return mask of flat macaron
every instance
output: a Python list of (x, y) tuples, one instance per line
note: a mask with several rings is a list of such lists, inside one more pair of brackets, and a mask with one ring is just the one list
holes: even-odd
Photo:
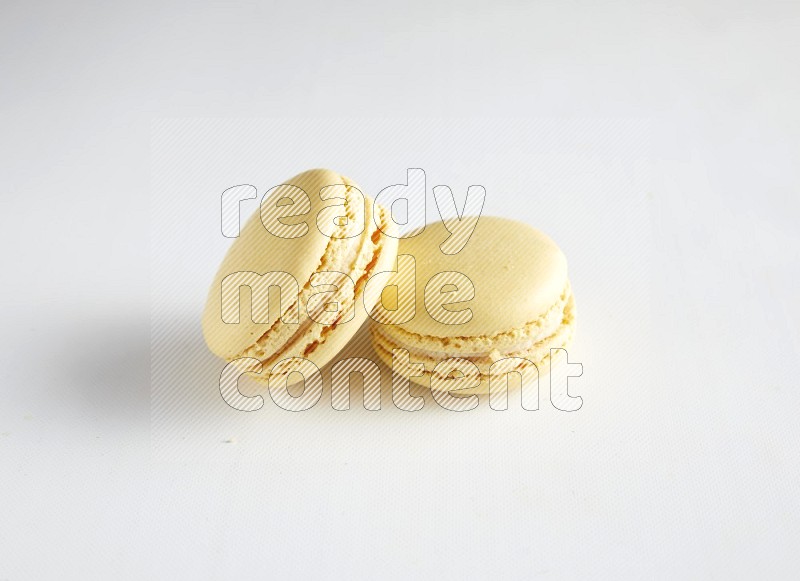
[[(451, 234), (442, 222), (428, 224), (419, 235), (401, 239), (398, 250), (398, 261), (408, 254), (415, 260), (414, 293), (417, 298), (414, 316), (399, 324), (371, 323), (371, 335), (375, 352), (391, 368), (394, 348), (407, 350), (410, 362), (425, 364), (424, 373), (418, 367), (413, 375), (404, 373), (405, 365), (394, 369), (416, 383), (440, 390), (449, 390), (448, 377), (459, 377), (452, 358), (468, 360), (457, 369), (469, 383), (459, 394), (487, 393), (491, 377), (502, 377), (513, 371), (542, 373), (550, 367), (550, 348), (564, 348), (569, 345), (575, 330), (575, 307), (564, 254), (547, 235), (523, 223), (498, 217), (480, 217), (471, 238), (459, 253), (447, 255), (439, 247)], [(394, 301), (398, 301), (404, 285), (411, 286), (409, 276), (398, 271), (388, 282), (389, 286), (398, 285)]]
[(363, 194), (351, 180), (331, 170), (317, 169), (305, 172), (268, 191), (255, 214), (249, 219), (227, 253), (210, 288), (202, 322), (205, 341), (212, 352), (228, 361), (251, 357), (262, 363), (262, 371), (255, 379), (268, 380), (271, 374), (287, 375), (298, 368), (298, 358), (307, 359), (320, 368), (333, 358), (364, 322), (372, 305), (364, 306), (362, 298), (365, 284), (373, 273), (390, 270), (396, 258), (397, 239), (385, 234), (391, 223), (385, 210)]

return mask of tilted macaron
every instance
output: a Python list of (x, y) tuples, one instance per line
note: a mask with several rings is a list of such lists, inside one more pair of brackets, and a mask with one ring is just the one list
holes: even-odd
[[(390, 222), (384, 209), (362, 194), (352, 181), (331, 170), (318, 169), (305, 172), (272, 189), (231, 246), (211, 286), (202, 321), (203, 334), (210, 351), (229, 361), (252, 357), (262, 363), (262, 372), (255, 379), (268, 379), (271, 373), (286, 375), (297, 369), (297, 358), (304, 358), (321, 367), (337, 353), (361, 326), (367, 315), (362, 299), (364, 285), (373, 272), (390, 270), (396, 258), (397, 239), (383, 234)], [(275, 295), (270, 301), (269, 284), (281, 284), (280, 303)]]
[[(392, 349), (402, 348), (408, 351), (411, 362), (425, 364), (424, 374), (409, 377), (414, 382), (433, 388), (446, 389), (450, 368), (443, 366), (445, 376), (433, 375), (434, 367), (450, 358), (464, 358), (475, 364), (460, 369), (476, 386), (457, 393), (487, 393), (490, 376), (504, 376), (511, 371), (544, 371), (550, 366), (550, 349), (566, 347), (572, 338), (575, 325), (575, 307), (564, 254), (547, 235), (523, 223), (496, 217), (480, 217), (474, 232), (464, 248), (456, 254), (446, 255), (439, 246), (450, 235), (443, 222), (428, 224), (421, 234), (400, 240), (397, 259), (410, 254), (415, 260), (416, 313), (412, 319), (401, 324), (371, 323), (371, 334), (375, 351), (385, 363), (392, 367)], [(396, 273), (388, 284), (397, 286), (400, 294), (405, 277)]]

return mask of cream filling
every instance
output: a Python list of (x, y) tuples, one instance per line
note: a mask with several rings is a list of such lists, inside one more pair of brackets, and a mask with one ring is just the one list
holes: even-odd
[[(515, 343), (500, 351), (493, 349), (489, 351), (468, 351), (448, 352), (436, 350), (429, 350), (414, 346), (403, 346), (403, 348), (408, 350), (410, 354), (433, 359), (443, 359), (454, 356), (479, 359), (489, 358), (493, 355), (503, 357), (507, 357), (513, 354), (532, 349), (540, 340), (531, 339), (523, 342)], [(384, 339), (388, 339), (384, 334)]]
[(551, 335), (562, 323), (567, 305), (572, 296), (571, 285), (567, 282), (559, 297), (542, 315), (520, 327), (483, 336), (460, 336), (444, 337), (414, 333), (396, 325), (373, 325), (389, 343), (405, 345), (424, 345), (427, 351), (445, 356), (456, 356), (466, 353), (475, 358), (496, 351), (503, 353), (526, 348)]
[[(573, 333), (574, 321), (574, 300), (570, 292), (561, 314), (558, 324), (546, 337), (536, 337), (506, 345), (501, 349), (494, 348), (484, 351), (444, 351), (436, 349), (427, 349), (405, 343), (399, 343), (385, 333), (382, 326), (373, 324), (372, 329), (374, 346), (378, 349), (378, 353), (391, 365), (393, 348), (402, 348), (408, 350), (410, 355), (434, 364), (444, 359), (455, 357), (468, 359), (480, 367), (488, 368), (496, 361), (511, 357), (529, 358), (531, 354), (548, 345), (547, 353), (541, 357), (536, 357), (537, 361), (531, 361), (538, 364), (549, 360), (549, 347), (562, 347), (570, 342)], [(433, 371), (426, 368), (425, 373), (430, 375)], [(483, 369), (481, 376), (489, 376)]]
[[(515, 356), (525, 359), (536, 365), (539, 372), (543, 372), (550, 363), (550, 354), (548, 350), (548, 353), (536, 361), (529, 360), (529, 354), (524, 352), (520, 353), (511, 353), (498, 357), (498, 359)], [(372, 344), (386, 365), (391, 368), (393, 356), (388, 347), (376, 342)], [(543, 343), (551, 342), (551, 347), (566, 347), (570, 342), (572, 338), (571, 330), (561, 343), (556, 341), (557, 333), (546, 339), (539, 342)], [(525, 361), (513, 368), (503, 368), (501, 374), (505, 374), (512, 371), (520, 371), (528, 365)], [(448, 379), (435, 371), (426, 367), (423, 370), (423, 376), (434, 376), (444, 379)], [(492, 375), (486, 370), (481, 370), (479, 365), (479, 370), (476, 376), (483, 380), (489, 379)], [(460, 355), (450, 353), (443, 358), (454, 357), (463, 357)], [(477, 364), (481, 363), (478, 361), (472, 361)], [(472, 360), (474, 358), (464, 357)], [(435, 359), (434, 362), (429, 362), (435, 365)]]
[[(351, 278), (359, 277), (354, 281), (354, 295), (350, 295), (341, 290), (331, 296), (329, 302), (338, 302), (340, 306), (340, 315), (333, 324), (323, 326), (306, 313), (302, 321), (286, 340), (274, 347), (270, 347), (267, 355), (270, 338), (281, 331), (277, 327), (283, 321), (279, 318), (271, 327), (255, 344), (247, 349), (240, 357), (253, 357), (259, 359), (264, 367), (263, 378), (269, 377), (269, 371), (279, 357), (308, 356), (326, 339), (328, 334), (337, 326), (355, 300), (377, 262), (381, 249), (381, 228), (370, 229), (366, 227), (364, 233), (360, 238), (338, 239), (331, 239), (316, 272), (337, 272), (348, 273)], [(311, 293), (310, 278), (301, 290), (298, 301), (287, 311), (307, 303)], [(318, 337), (304, 345), (307, 341), (306, 337), (315, 325), (321, 326)], [(381, 227), (385, 228), (387, 224), (384, 209), (375, 205)], [(346, 250), (337, 252), (333, 245), (347, 244)], [(323, 303), (318, 309), (311, 313), (315, 316), (321, 314), (324, 307)], [(332, 262), (328, 262), (332, 253), (337, 258)]]

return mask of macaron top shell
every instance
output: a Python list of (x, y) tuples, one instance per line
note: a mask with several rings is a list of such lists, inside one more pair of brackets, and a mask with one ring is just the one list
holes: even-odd
[[(399, 326), (404, 331), (424, 336), (449, 338), (487, 336), (521, 328), (538, 319), (564, 300), (564, 294), (568, 289), (567, 261), (563, 253), (553, 241), (543, 233), (523, 223), (499, 217), (480, 217), (475, 230), (464, 248), (456, 254), (448, 255), (440, 251), (440, 246), (450, 235), (443, 222), (429, 223), (421, 234), (401, 240), (398, 255), (411, 254), (416, 261), (416, 312), (413, 319)], [(424, 301), (426, 286), (434, 275), (445, 271), (455, 271), (468, 277), (474, 286), (474, 299), (444, 307), (448, 310), (470, 309), (473, 317), (463, 324), (443, 323), (430, 315)], [(388, 284), (399, 282), (396, 275)], [(438, 289), (429, 288), (429, 293)]]
[[(313, 291), (308, 282), (316, 272), (337, 271), (350, 275), (355, 284), (375, 268), (388, 269), (396, 254), (396, 240), (375, 235), (377, 228), (373, 219), (373, 204), (350, 180), (331, 170), (318, 169), (305, 172), (272, 189), (262, 202), (259, 209), (248, 221), (226, 255), (211, 286), (202, 321), (203, 332), (209, 350), (228, 360), (244, 356), (255, 357), (269, 364), (273, 355), (306, 356), (319, 365), (324, 364), (355, 332), (367, 315), (362, 303), (351, 296), (347, 298), (356, 310), (354, 319), (332, 328), (310, 320), (305, 303)], [(295, 279), (300, 291), (298, 295), (290, 294), (288, 302), (297, 313), (298, 323), (287, 323), (280, 318), (288, 312), (282, 308), (270, 308), (264, 318), (254, 323), (251, 292), (241, 292), (232, 300), (223, 301), (222, 282), (230, 274), (248, 272), (260, 274), (275, 272), (287, 273)], [(339, 185), (339, 196), (347, 189), (347, 220), (336, 220), (335, 216), (341, 214), (342, 198), (322, 199), (319, 192), (324, 188)], [(223, 321), (223, 312), (232, 302), (239, 314), (237, 324)], [(332, 221), (325, 233), (318, 227), (317, 219)], [(303, 222), (308, 226), (293, 230), (281, 230), (282, 226), (295, 226)], [(282, 208), (293, 200), (296, 207)], [(363, 214), (363, 222), (356, 218), (357, 213)], [(273, 299), (268, 306), (278, 305), (278, 301)], [(331, 229), (337, 230), (335, 237), (329, 235)], [(303, 345), (302, 341), (310, 341), (311, 345)], [(300, 215), (275, 219), (279, 216)], [(265, 225), (272, 224), (272, 232)], [(304, 198), (297, 188), (306, 193)]]

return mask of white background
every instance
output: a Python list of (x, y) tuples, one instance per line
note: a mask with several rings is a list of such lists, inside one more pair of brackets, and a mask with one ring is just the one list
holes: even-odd
[[(201, 3), (3, 3), (0, 7), (0, 165), (3, 189), (0, 345), (4, 402), (0, 409), (0, 579), (343, 577), (524, 578), (796, 578), (800, 570), (800, 464), (798, 457), (799, 264), (800, 10), (794, 2), (686, 2), (415, 4), (394, 7)], [(403, 180), (406, 167), (426, 168), (429, 185), (449, 184), (460, 197), (473, 182), (487, 187), (487, 212), (521, 218), (553, 235), (569, 258), (581, 318), (573, 358), (584, 363), (584, 376), (570, 383), (585, 405), (572, 415), (553, 410), (544, 392), (541, 410), (447, 412), (430, 403), (413, 415), (392, 409), (333, 412), (326, 397), (310, 412), (290, 415), (267, 403), (259, 413), (226, 413), (204, 383), (217, 363), (197, 345), (195, 316), (225, 245), (213, 223), (221, 190), (244, 181), (265, 189), (305, 168), (323, 165), (351, 175), (368, 193)], [(168, 313), (175, 321), (153, 343), (183, 339), (191, 371), (172, 378), (179, 392), (172, 431), (151, 415), (150, 321)], [(220, 122), (210, 134), (191, 124), (173, 140), (185, 150), (153, 151), (150, 129), (181, 127), (167, 117), (269, 118), (273, 121)], [(165, 236), (160, 208), (172, 208), (174, 237)], [(170, 191), (151, 188), (151, 176), (169, 177)], [(169, 155), (178, 157), (172, 173), (156, 172)], [(187, 281), (178, 287), (162, 284), (165, 272)], [(226, 136), (216, 152), (208, 136)]]

